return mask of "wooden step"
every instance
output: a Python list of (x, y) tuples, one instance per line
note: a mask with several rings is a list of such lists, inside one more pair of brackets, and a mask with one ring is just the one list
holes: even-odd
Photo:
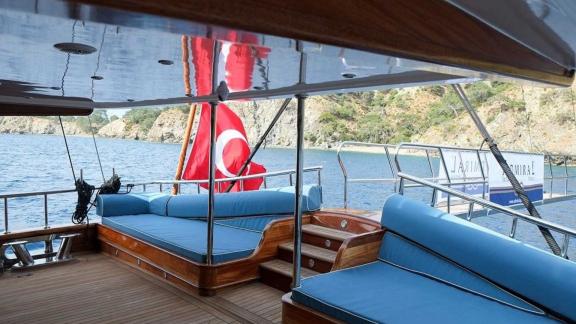
[[(314, 270), (318, 272), (325, 273), (331, 271), (336, 257), (337, 252), (319, 247), (310, 244), (302, 243), (302, 258), (301, 256), (302, 267)], [(291, 263), (293, 260), (293, 243), (291, 242), (279, 245), (278, 254), (278, 258)]]
[[(275, 272), (288, 277), (292, 278), (293, 264), (279, 259), (275, 259), (261, 264), (260, 268)], [(302, 278), (307, 278), (319, 274), (319, 272), (309, 269), (303, 267), (301, 270), (301, 274)]]
[[(286, 292), (291, 291), (292, 277), (292, 263), (276, 259), (260, 264), (260, 280), (267, 285)], [(305, 278), (319, 274), (318, 272), (302, 267), (301, 272), (302, 277)]]
[[(301, 253), (302, 255), (323, 261), (333, 263), (336, 258), (337, 252), (306, 243), (302, 243), (301, 248)], [(294, 246), (294, 242), (288, 242), (280, 245), (279, 249), (288, 251), (293, 252)]]
[(350, 237), (355, 236), (355, 234), (322, 226), (311, 224), (304, 224), (302, 228), (303, 233), (327, 238), (332, 240), (343, 241)]
[(318, 225), (311, 224), (303, 225), (303, 237), (302, 241), (309, 244), (328, 249), (335, 251), (338, 251), (343, 241), (350, 237), (353, 237), (355, 234), (326, 227)]

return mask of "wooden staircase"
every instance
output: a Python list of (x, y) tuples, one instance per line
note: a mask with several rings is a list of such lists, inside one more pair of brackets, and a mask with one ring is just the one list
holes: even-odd
[[(304, 278), (331, 271), (334, 267), (339, 251), (344, 241), (358, 235), (357, 234), (320, 225), (314, 224), (304, 224), (302, 230), (303, 234), (302, 241), (301, 261), (302, 263), (302, 277)], [(293, 242), (287, 242), (279, 245), (277, 259), (260, 264), (260, 275), (261, 281), (271, 286), (284, 291), (289, 291), (292, 280)]]

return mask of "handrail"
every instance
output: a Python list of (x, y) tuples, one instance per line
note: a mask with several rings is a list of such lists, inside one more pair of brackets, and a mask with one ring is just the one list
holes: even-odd
[[(569, 240), (569, 237), (576, 237), (576, 230), (571, 228), (542, 219), (536, 218), (519, 212), (511, 208), (500, 205), (487, 200), (469, 195), (457, 190), (429, 181), (401, 172), (399, 172), (398, 175), (402, 182), (399, 188), (403, 188), (403, 180), (405, 179), (435, 189), (433, 190), (441, 191), (478, 205), (495, 210), (515, 218), (510, 236), (514, 238), (516, 224), (516, 220), (519, 219), (540, 227), (544, 227), (561, 233), (565, 235), (563, 242), (561, 257), (566, 257)], [(403, 195), (403, 190), (399, 193)]]
[[(369, 182), (393, 182), (395, 185), (398, 180), (395, 175), (397, 171), (394, 167), (391, 160), (390, 155), (389, 148), (395, 148), (395, 145), (390, 144), (368, 143), (361, 142), (355, 141), (345, 141), (340, 143), (337, 150), (337, 159), (344, 178), (343, 193), (343, 200), (344, 208), (348, 208), (348, 183)], [(343, 148), (347, 146), (352, 146), (354, 145), (360, 145), (370, 147), (380, 147), (384, 149), (390, 170), (391, 170), (392, 178), (378, 178), (364, 179), (358, 178), (354, 179), (349, 177), (348, 173), (341, 155)]]
[[(295, 174), (296, 170), (283, 170), (279, 171), (265, 173), (254, 174), (243, 176), (233, 177), (227, 178), (215, 179), (215, 182), (226, 182), (251, 179), (258, 178), (278, 176), (285, 175)], [(202, 180), (158, 180), (147, 182), (135, 183), (127, 184), (133, 186), (137, 186), (155, 184), (203, 184), (208, 183), (208, 180), (204, 179)], [(304, 172), (308, 172), (319, 171), (324, 168), (321, 166), (313, 166), (304, 168)]]
[(29, 192), (16, 193), (6, 194), (0, 194), (0, 199), (16, 198), (34, 196), (47, 195), (58, 194), (75, 192), (78, 190), (74, 189), (64, 189), (60, 190), (43, 191)]
[(76, 192), (76, 189), (64, 189), (62, 190), (39, 191), (33, 192), (26, 192), (18, 193), (4, 194), (0, 195), (0, 200), (3, 200), (4, 210), (4, 230), (3, 234), (7, 234), (11, 232), (9, 230), (8, 203), (8, 198), (16, 198), (36, 196), (43, 196), (44, 200), (44, 228), (47, 229), (49, 228), (48, 210), (48, 196), (50, 195), (68, 193)]
[[(399, 179), (395, 173), (403, 171), (401, 160), (402, 150), (415, 151), (420, 151), (424, 157), (428, 161), (429, 177), (422, 177), (427, 180), (431, 180), (451, 187), (465, 185), (482, 185), (484, 189), (482, 195), (484, 199), (488, 185), (488, 170), (484, 154), (489, 154), (490, 150), (471, 148), (467, 148), (445, 145), (438, 145), (418, 143), (401, 143), (397, 145), (359, 142), (355, 141), (343, 141), (337, 148), (337, 158), (343, 177), (343, 202), (344, 208), (349, 208), (349, 185), (355, 183), (389, 183), (394, 185), (394, 191), (397, 190)], [(576, 197), (569, 189), (569, 183), (576, 178), (576, 174), (569, 173), (570, 161), (576, 162), (576, 156), (557, 154), (544, 153), (544, 186), (549, 189), (542, 202), (554, 200)], [(354, 152), (345, 148), (354, 146), (361, 147), (372, 147), (383, 148), (385, 152), (374, 152), (378, 154), (384, 154), (388, 162), (384, 167), (389, 168), (393, 176), (386, 178), (353, 178), (350, 174), (343, 157), (344, 152)], [(444, 153), (450, 150), (470, 154), (475, 154), (479, 164), (479, 174), (465, 174), (451, 180), (449, 175), (446, 171), (446, 161), (444, 161)], [(446, 175), (440, 174), (438, 168), (434, 168), (433, 158), (439, 159), (440, 165)], [(509, 150), (504, 153), (533, 154), (539, 154)], [(417, 183), (404, 186), (406, 187), (426, 187)], [(447, 195), (446, 199), (450, 202), (448, 206), (455, 204), (451, 199), (451, 195)], [(558, 192), (558, 184), (563, 184), (563, 194)], [(563, 165), (563, 169), (553, 169), (554, 165)], [(437, 153), (438, 157), (433, 157), (433, 153)], [(431, 199), (436, 202), (438, 196)], [(390, 152), (391, 148), (395, 151)]]
[[(9, 226), (8, 200), (14, 198), (41, 196), (44, 198), (44, 228), (49, 229), (48, 208), (48, 196), (51, 195), (77, 192), (77, 189), (63, 189), (61, 190), (54, 190), (0, 194), (0, 201), (3, 201), (4, 221), (4, 234), (10, 233)], [(256, 174), (231, 178), (215, 179), (215, 182), (219, 184), (223, 182), (227, 182), (232, 180), (245, 180), (257, 178), (264, 178), (264, 187), (266, 187), (266, 177), (272, 177), (286, 175), (292, 176), (297, 171), (293, 170), (283, 170), (279, 171)], [(152, 185), (156, 184), (160, 185), (160, 191), (162, 191), (162, 185), (167, 184), (197, 184), (199, 189), (200, 184), (208, 183), (208, 180), (158, 180), (154, 181), (122, 185), (126, 187), (143, 186), (145, 192), (146, 188), (146, 185)], [(321, 185), (321, 174), (322, 166), (314, 166), (310, 167), (304, 168), (304, 172), (316, 172), (318, 185)], [(243, 188), (243, 182), (240, 181), (240, 187)]]

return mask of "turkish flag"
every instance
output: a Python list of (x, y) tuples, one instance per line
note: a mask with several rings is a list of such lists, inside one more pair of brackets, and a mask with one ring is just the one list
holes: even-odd
[[(215, 163), (216, 169), (215, 174), (217, 179), (236, 177), (241, 168), (247, 160), (250, 154), (250, 149), (247, 142), (247, 138), (245, 130), (241, 120), (229, 107), (222, 103), (217, 106), (216, 128)], [(210, 121), (210, 112), (211, 108), (209, 104), (202, 104), (202, 109), (197, 134), (183, 175), (183, 179), (190, 180), (203, 180), (208, 179), (209, 175)], [(243, 180), (242, 184), (243, 190), (258, 190), (263, 182), (263, 178), (253, 178), (255, 179)], [(251, 162), (245, 170), (242, 175), (260, 174), (266, 172), (266, 169), (261, 165)], [(216, 185), (216, 192), (225, 192), (230, 184), (230, 182), (222, 182), (221, 185)], [(240, 191), (240, 181), (237, 181), (231, 191)], [(207, 189), (208, 185), (201, 185)]]

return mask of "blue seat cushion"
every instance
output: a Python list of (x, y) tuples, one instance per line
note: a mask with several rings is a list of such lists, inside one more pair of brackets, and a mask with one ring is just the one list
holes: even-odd
[[(103, 224), (172, 252), (176, 254), (197, 262), (206, 263), (207, 223), (203, 221), (161, 216), (153, 214), (137, 215), (106, 217), (102, 219)], [(262, 236), (259, 232), (215, 224), (214, 231), (213, 263), (219, 263), (238, 259), (250, 256), (258, 245)]]
[(421, 245), (450, 260), (544, 307), (555, 313), (576, 321), (576, 281), (566, 278), (576, 278), (576, 263), (564, 259), (446, 213), (422, 203), (394, 194), (385, 203), (381, 223), (385, 228)]
[(554, 321), (546, 317), (505, 305), (399, 268), (381, 261), (377, 261), (365, 265), (311, 277), (303, 280), (300, 287), (293, 290), (292, 300), (348, 323), (492, 323), (545, 323)]

